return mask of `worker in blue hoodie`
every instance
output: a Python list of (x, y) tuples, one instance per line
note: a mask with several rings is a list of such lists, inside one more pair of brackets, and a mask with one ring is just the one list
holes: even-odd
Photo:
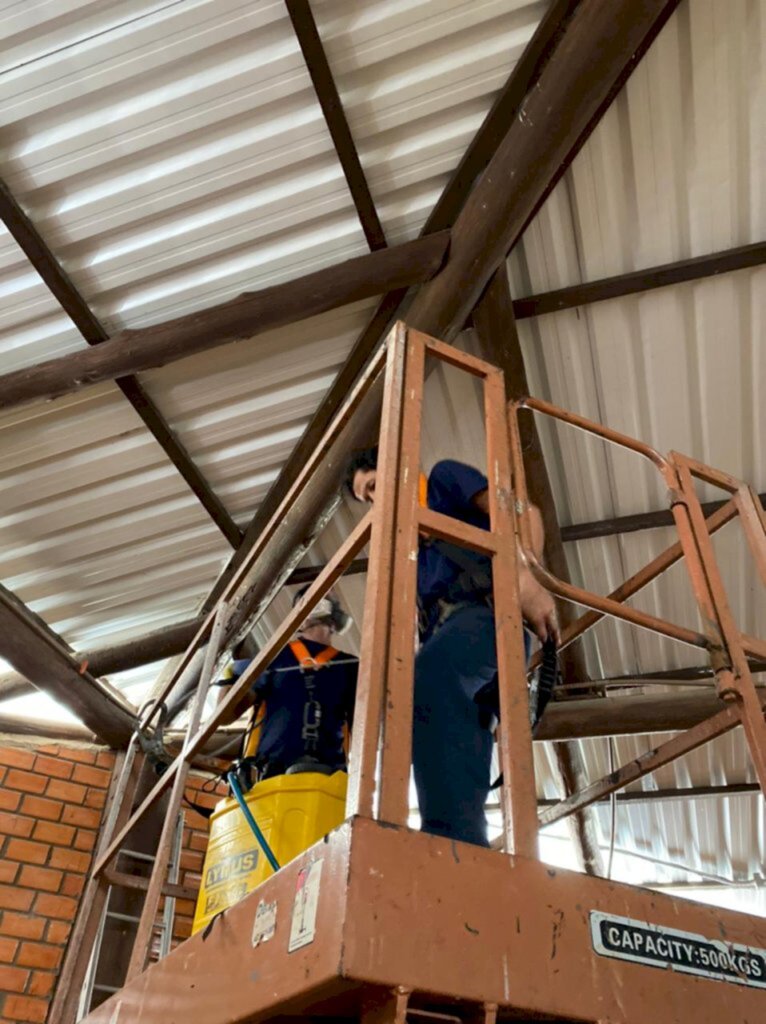
[[(413, 767), (423, 831), (483, 846), (488, 845), (485, 805), (490, 786), (493, 719), (485, 699), (494, 687), (497, 670), (494, 619), (491, 607), (491, 566), (488, 558), (440, 541), (422, 540), (419, 547), (417, 585), (420, 643), (415, 662), (413, 745)], [(428, 508), (483, 529), (489, 529), (488, 479), (474, 467), (450, 459), (436, 463), (428, 477), (422, 499)], [(559, 641), (555, 604), (551, 596), (534, 578), (525, 562), (519, 559), (519, 581), (522, 612), (528, 626), (541, 641)], [(374, 502), (377, 470), (377, 448), (357, 453), (348, 465), (345, 487), (358, 502)], [(541, 557), (544, 537), (539, 509), (532, 508), (534, 551)]]

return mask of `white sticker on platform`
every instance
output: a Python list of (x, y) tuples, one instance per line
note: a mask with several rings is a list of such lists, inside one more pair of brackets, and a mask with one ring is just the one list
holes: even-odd
[(255, 916), (252, 933), (252, 946), (255, 948), (260, 944), (268, 941), (273, 938), (276, 929), (277, 907), (276, 901), (268, 903), (262, 899), (258, 904)]
[(730, 943), (700, 935), (592, 910), (590, 916), (591, 934), (594, 950), (600, 955), (655, 967), (753, 987), (766, 988), (766, 950)]
[(313, 942), (315, 936), (322, 867), (323, 861), (317, 860), (299, 872), (296, 888), (288, 947), (288, 952), (292, 952)]

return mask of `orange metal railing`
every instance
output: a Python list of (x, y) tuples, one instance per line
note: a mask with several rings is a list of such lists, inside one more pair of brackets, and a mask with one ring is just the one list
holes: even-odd
[[(437, 537), (491, 555), (500, 701), (499, 746), (502, 773), (503, 847), (516, 855), (536, 857), (538, 827), (578, 809), (742, 723), (761, 786), (766, 792), (766, 721), (748, 665), (747, 656), (766, 658), (766, 642), (742, 634), (733, 622), (709, 536), (739, 514), (761, 576), (766, 583), (766, 517), (750, 487), (675, 452), (665, 458), (647, 445), (533, 398), (506, 407), (503, 373), (493, 366), (398, 323), (348, 399), (249, 556), (141, 724), (150, 728), (160, 706), (200, 646), (207, 643), (205, 666), (182, 751), (131, 817), (115, 815), (94, 867), (91, 885), (103, 884), (113, 860), (132, 828), (164, 791), (170, 790), (170, 803), (134, 946), (128, 981), (144, 969), (163, 886), (174, 823), (190, 764), (219, 726), (246, 698), (251, 685), (354, 559), (369, 544), (370, 550), (354, 728), (349, 765), (348, 812), (405, 826), (409, 811), (416, 615), (417, 551), (420, 536)], [(520, 547), (535, 577), (555, 595), (590, 609), (564, 630), (564, 647), (608, 615), (709, 652), (719, 691), (728, 706), (717, 714), (579, 793), (538, 814), (529, 716), (517, 552)], [(555, 578), (535, 559), (517, 417), (522, 408), (532, 409), (648, 458), (667, 484), (679, 540), (606, 597)], [(230, 609), (244, 580), (285, 513), (343, 433), (355, 411), (384, 371), (385, 376), (375, 505), (367, 512), (211, 717), (202, 723), (202, 710)], [(441, 360), (479, 379), (483, 388), (489, 486), (490, 529), (485, 531), (419, 506), (418, 481), (426, 357)], [(625, 601), (679, 560), (684, 558), (706, 630), (697, 632), (629, 607)], [(705, 521), (693, 485), (693, 476), (717, 484), (732, 493), (732, 500)]]

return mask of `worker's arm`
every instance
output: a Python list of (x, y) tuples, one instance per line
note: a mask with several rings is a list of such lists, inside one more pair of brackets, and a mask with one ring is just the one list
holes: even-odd
[[(231, 724), (241, 717), (259, 699), (259, 692), (266, 686), (267, 673), (263, 673), (254, 683), (237, 704), (226, 711), (221, 721), (222, 726)], [(228, 699), (232, 687), (250, 664), (250, 659), (234, 659), (228, 667), (228, 676), (219, 681), (219, 705)]]
[[(522, 612), (524, 618), (542, 642), (551, 637), (558, 645), (560, 638), (555, 603), (553, 597), (534, 577), (520, 549), (518, 553), (520, 599)], [(544, 529), (539, 507), (530, 504), (529, 509), (531, 530), (532, 550), (537, 560), (542, 561), (544, 542)], [(489, 505), (488, 490), (486, 489), (475, 494), (472, 502), (489, 517)]]

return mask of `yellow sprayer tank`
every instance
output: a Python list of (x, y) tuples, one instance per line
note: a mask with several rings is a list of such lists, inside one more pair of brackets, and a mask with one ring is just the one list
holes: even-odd
[[(246, 794), (245, 799), (279, 864), (283, 866), (344, 821), (347, 784), (347, 773), (339, 771), (331, 775), (310, 772), (278, 776), (259, 783)], [(192, 930), (193, 934), (205, 927), (214, 916), (242, 899), (273, 872), (235, 798), (226, 798), (218, 804), (210, 819), (210, 833)]]

